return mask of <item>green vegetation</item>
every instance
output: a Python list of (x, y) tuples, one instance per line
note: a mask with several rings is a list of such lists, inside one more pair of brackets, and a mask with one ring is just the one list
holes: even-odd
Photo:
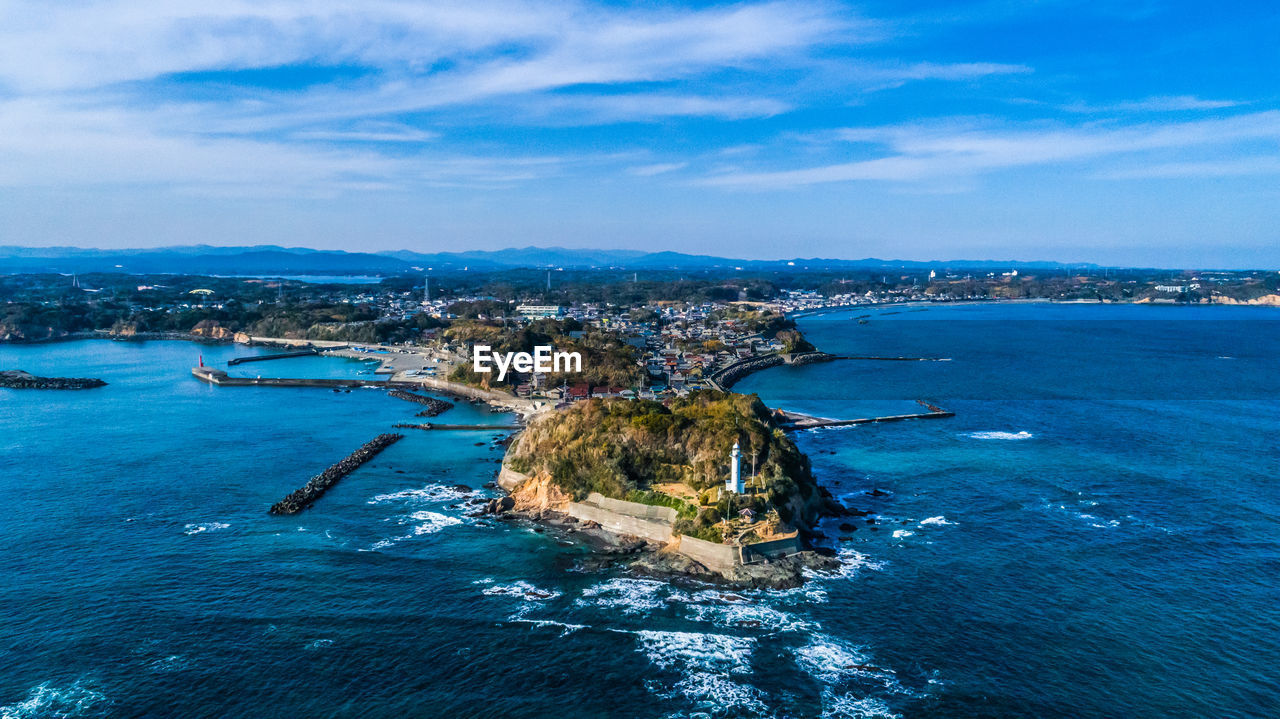
[[(537, 345), (550, 345), (563, 352), (579, 352), (582, 357), (582, 373), (550, 373), (546, 376), (548, 386), (558, 386), (564, 383), (575, 384), (586, 382), (594, 386), (636, 387), (641, 379), (637, 350), (614, 335), (596, 330), (584, 331), (580, 322), (572, 319), (561, 320), (541, 319), (522, 327), (508, 326), (499, 322), (472, 320), (456, 320), (445, 332), (445, 337), (450, 341), (466, 345), (478, 343), (492, 347), (494, 352), (532, 352)], [(450, 375), (450, 380), (484, 387), (509, 386), (516, 381), (513, 375), (500, 384), (494, 374), (477, 374), (468, 366), (457, 366)]]
[(688, 519), (696, 518), (698, 511), (698, 506), (677, 497), (650, 490), (637, 490), (630, 490), (623, 499), (627, 501), (655, 506), (668, 507), (676, 510), (680, 517)]
[[(594, 491), (608, 497), (674, 507), (682, 514), (676, 530), (706, 539), (718, 536), (717, 522), (730, 513), (727, 500), (719, 490), (727, 477), (729, 450), (737, 441), (742, 449), (744, 474), (749, 476), (754, 462), (756, 475), (748, 480), (748, 496), (734, 498), (733, 513), (748, 507), (761, 514), (774, 510), (786, 521), (820, 499), (808, 460), (772, 421), (766, 408), (756, 396), (703, 390), (669, 402), (610, 400), (583, 401), (564, 411), (546, 415), (528, 427), (507, 455), (510, 468), (529, 474), (547, 471), (556, 485), (579, 500)], [(657, 484), (683, 483), (698, 500), (698, 505), (655, 491)]]

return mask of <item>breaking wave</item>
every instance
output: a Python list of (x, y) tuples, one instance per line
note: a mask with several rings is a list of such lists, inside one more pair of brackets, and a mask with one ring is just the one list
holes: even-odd
[(201, 533), (225, 529), (230, 527), (230, 524), (221, 522), (211, 522), (201, 524), (191, 523), (184, 525), (184, 534), (189, 536)]
[(16, 703), (0, 706), (0, 719), (34, 719), (48, 717), (68, 718), (86, 716), (103, 715), (104, 705), (108, 703), (106, 695), (84, 686), (78, 681), (65, 688), (52, 687), (47, 681), (31, 689), (25, 699)]
[(976, 431), (965, 434), (968, 438), (983, 440), (1024, 440), (1033, 438), (1035, 435), (1026, 431), (1013, 432), (997, 431)]
[(646, 686), (659, 697), (670, 698), (680, 695), (696, 704), (698, 708), (722, 712), (731, 708), (736, 715), (745, 712), (763, 714), (767, 711), (760, 690), (734, 678), (751, 674), (750, 660), (755, 644), (753, 638), (686, 632), (641, 630), (636, 632), (639, 648), (655, 667), (680, 673), (681, 678), (669, 687), (658, 681), (646, 681)]
[[(522, 598), (528, 601), (545, 601), (562, 596), (560, 591), (542, 589), (526, 581), (517, 581), (509, 584), (493, 584), (485, 588), (482, 593), (487, 596), (513, 596)], [(484, 580), (480, 580), (476, 583), (489, 583)]]
[(583, 598), (576, 601), (579, 606), (592, 605), (620, 610), (623, 615), (641, 615), (665, 606), (670, 602), (689, 601), (689, 596), (673, 588), (665, 582), (656, 580), (632, 578), (615, 578), (582, 590)]
[(369, 548), (374, 551), (392, 546), (406, 540), (419, 536), (433, 534), (448, 527), (462, 524), (462, 519), (430, 511), (418, 511), (407, 516), (401, 523), (406, 524), (413, 522), (418, 522), (408, 534), (379, 540)]
[(461, 501), (470, 498), (476, 494), (475, 490), (464, 491), (456, 486), (448, 486), (436, 484), (431, 484), (417, 489), (408, 489), (390, 493), (379, 494), (369, 500), (367, 504), (384, 504), (400, 502), (427, 503), (444, 503)]

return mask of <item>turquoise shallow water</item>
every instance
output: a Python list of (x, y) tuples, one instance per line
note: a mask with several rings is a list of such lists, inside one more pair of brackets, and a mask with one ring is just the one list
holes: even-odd
[[(249, 350), (168, 342), (0, 346), (0, 364), (41, 374), (103, 377), (110, 386), (80, 393), (0, 391), (0, 501), (7, 510), (0, 529), (0, 716), (1019, 716), (1261, 716), (1280, 703), (1280, 508), (1275, 313), (1226, 307), (1176, 316), (1164, 308), (1000, 306), (876, 314), (859, 325), (848, 312), (805, 319), (802, 328), (825, 350), (853, 354), (933, 354), (951, 362), (893, 364), (844, 362), (761, 372), (738, 385), (777, 405), (838, 417), (911, 407), (923, 397), (958, 412), (956, 418), (807, 432), (797, 438), (832, 492), (878, 518), (851, 531), (832, 521), (824, 528), (846, 570), (789, 592), (730, 593), (579, 570), (580, 550), (529, 529), (468, 519), (457, 484), (478, 488), (497, 472), (500, 433), (411, 433), (299, 516), (270, 517), (265, 508), (317, 472), (419, 408), (378, 391), (208, 387), (188, 376), (199, 353), (212, 365)], [(243, 374), (337, 376), (365, 370), (361, 362), (306, 358), (240, 365)], [(440, 419), (455, 423), (500, 422), (507, 418), (463, 403)]]

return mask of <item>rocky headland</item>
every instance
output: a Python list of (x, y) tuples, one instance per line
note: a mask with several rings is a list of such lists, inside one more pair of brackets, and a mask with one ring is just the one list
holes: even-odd
[[(773, 422), (767, 409), (754, 397), (707, 391), (669, 404), (593, 400), (538, 417), (513, 441), (497, 484), (510, 494), (486, 502), (476, 513), (510, 521), (530, 522), (534, 528), (592, 548), (591, 566), (625, 567), (636, 573), (673, 579), (716, 583), (739, 588), (790, 588), (803, 583), (806, 571), (832, 570), (840, 566), (830, 553), (806, 548), (805, 537), (820, 515), (843, 511), (814, 481), (807, 459)], [(724, 489), (728, 451), (736, 442), (753, 452), (757, 471), (744, 494), (727, 493)]]

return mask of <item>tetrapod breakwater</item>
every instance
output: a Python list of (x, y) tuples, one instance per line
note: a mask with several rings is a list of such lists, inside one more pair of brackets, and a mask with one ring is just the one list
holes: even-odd
[(293, 514), (309, 507), (341, 479), (375, 456), (387, 447), (401, 439), (405, 435), (394, 433), (383, 433), (366, 443), (342, 460), (312, 478), (303, 486), (270, 507), (269, 513), (277, 515)]
[(424, 417), (434, 417), (454, 407), (452, 403), (442, 400), (398, 389), (388, 391), (388, 395), (396, 398), (421, 404), (427, 408), (420, 412), (415, 416)]

